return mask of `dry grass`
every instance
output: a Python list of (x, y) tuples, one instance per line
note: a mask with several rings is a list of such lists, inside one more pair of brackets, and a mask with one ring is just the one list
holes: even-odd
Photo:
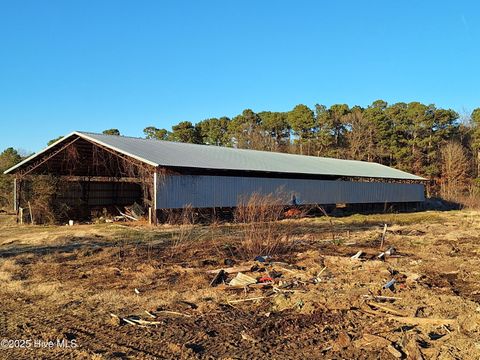
[(19, 272), (20, 268), (15, 262), (14, 260), (9, 259), (5, 259), (1, 261), (0, 266), (0, 280), (2, 283), (6, 283), (12, 280), (13, 277)]
[(172, 239), (170, 248), (172, 256), (179, 252), (189, 243), (193, 240), (195, 218), (193, 209), (191, 205), (188, 205), (181, 210), (177, 219), (176, 218), (176, 223), (178, 224), (176, 232), (172, 233)]
[(282, 199), (277, 195), (272, 194), (266, 195), (254, 194), (246, 199), (242, 199), (235, 210), (234, 215), (235, 223), (240, 225), (241, 230), (240, 241), (237, 250), (240, 256), (246, 259), (251, 259), (259, 255), (267, 255), (272, 256), (288, 252), (292, 245), (291, 239), (293, 227), (290, 222), (280, 222), (284, 214), (284, 208)]
[[(309, 342), (319, 337), (323, 348), (334, 346), (326, 356), (333, 358), (389, 358), (383, 349), (356, 348), (353, 343), (361, 340), (363, 334), (375, 332), (401, 345), (402, 334), (418, 334), (430, 347), (421, 349), (425, 358), (473, 358), (479, 334), (478, 287), (480, 213), (471, 211), (431, 212), (399, 214), (357, 215), (341, 218), (315, 218), (277, 221), (281, 216), (273, 199), (260, 198), (245, 203), (234, 224), (206, 226), (185, 223), (186, 227), (165, 225), (157, 228), (135, 228), (111, 224), (64, 227), (27, 226), (2, 228), (0, 232), (0, 251), (9, 256), (0, 260), (0, 300), (3, 312), (8, 313), (12, 334), (19, 338), (39, 334), (55, 338), (66, 333), (75, 333), (82, 348), (57, 357), (95, 357), (96, 352), (103, 352), (102, 358), (112, 358), (116, 352), (122, 352), (133, 358), (149, 358), (144, 352), (167, 351), (156, 357), (171, 358), (183, 352), (185, 358), (206, 357), (296, 357), (288, 345), (275, 354), (275, 349), (289, 343), (303, 349), (297, 356), (304, 359), (318, 353), (319, 345)], [(226, 307), (227, 301), (269, 295), (268, 290), (228, 291), (208, 286), (212, 277), (206, 270), (224, 267), (225, 253), (216, 250), (230, 243), (237, 245), (239, 253), (228, 253), (239, 265), (269, 249), (283, 261), (302, 268), (290, 270), (280, 266), (274, 269), (282, 273), (281, 281), (298, 283), (293, 291), (256, 302), (237, 303)], [(359, 309), (365, 306), (364, 294), (393, 295), (380, 288), (392, 277), (391, 270), (398, 271), (399, 280), (413, 273), (421, 276), (419, 280), (402, 284), (394, 295), (401, 299), (387, 305), (412, 317), (421, 309), (422, 317), (458, 319), (459, 327), (406, 329), (380, 316), (365, 315)], [(188, 314), (192, 317), (162, 317), (163, 325), (146, 329), (129, 325), (113, 326), (110, 322), (110, 312), (123, 316), (138, 315), (147, 318), (144, 311), (162, 309)], [(376, 242), (384, 223), (388, 223), (387, 244), (398, 249), (400, 256), (383, 262), (375, 259), (379, 250)], [(344, 350), (335, 348), (339, 334), (346, 329), (352, 342)], [(199, 356), (188, 352), (184, 343), (198, 343), (205, 347), (205, 353)], [(350, 231), (350, 243), (331, 242), (332, 226), (337, 235)], [(368, 260), (358, 262), (349, 258), (359, 250), (366, 252)], [(238, 329), (247, 330), (248, 335), (260, 342), (251, 344), (241, 337)], [(439, 340), (429, 340), (428, 333), (452, 333)], [(271, 247), (286, 234), (288, 241), (279, 248)], [(119, 259), (117, 243), (122, 240), (124, 256)], [(195, 310), (181, 305), (182, 300), (196, 304)], [(51, 358), (57, 354), (45, 352), (36, 357)], [(268, 355), (254, 352), (261, 348), (270, 349)], [(318, 283), (310, 282), (325, 268)], [(177, 249), (175, 261), (171, 259), (171, 247)], [(151, 245), (151, 256), (147, 258), (146, 245)], [(251, 272), (251, 276), (259, 276), (261, 272)], [(19, 359), (33, 355), (24, 353)], [(135, 349), (127, 347), (134, 342)]]

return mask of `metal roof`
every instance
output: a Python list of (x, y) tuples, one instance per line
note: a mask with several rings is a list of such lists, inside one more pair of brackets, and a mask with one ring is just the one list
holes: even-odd
[(85, 132), (73, 132), (45, 149), (9, 169), (5, 173), (11, 172), (47, 150), (74, 135), (110, 148), (123, 154), (154, 166), (163, 166), (231, 170), (255, 171), (281, 173), (290, 173), (316, 175), (322, 175), (417, 180), (426, 180), (421, 177), (377, 163), (310, 156), (251, 150), (205, 145), (182, 143), (122, 136), (100, 134)]

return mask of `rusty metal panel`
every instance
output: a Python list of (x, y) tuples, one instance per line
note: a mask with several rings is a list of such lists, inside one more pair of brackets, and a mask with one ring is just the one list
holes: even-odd
[(277, 194), (285, 204), (289, 204), (294, 194), (298, 204), (378, 203), (405, 202), (419, 202), (424, 201), (424, 184), (410, 184), (375, 182), (360, 182), (299, 179), (289, 179), (246, 177), (211, 176), (183, 175), (165, 176), (165, 178), (157, 186), (157, 209), (176, 208), (181, 208), (187, 205), (199, 208), (206, 207), (235, 207), (242, 198), (248, 198), (252, 193), (269, 194)]

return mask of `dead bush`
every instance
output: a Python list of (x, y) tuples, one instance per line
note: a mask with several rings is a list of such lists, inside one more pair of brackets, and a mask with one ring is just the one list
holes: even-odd
[[(24, 208), (24, 215), (35, 224), (51, 224), (68, 217), (68, 212), (70, 208), (64, 203), (58, 199), (59, 190), (61, 186), (61, 182), (58, 177), (50, 176), (33, 176), (24, 182), (22, 189), (22, 203), (19, 205)], [(30, 219), (30, 210), (31, 208), (32, 219)]]
[(288, 222), (281, 222), (284, 215), (284, 205), (283, 196), (276, 194), (263, 195), (255, 193), (248, 198), (241, 199), (234, 212), (234, 221), (242, 227), (240, 242), (237, 250), (239, 256), (247, 259), (251, 259), (259, 255), (266, 255), (273, 256), (288, 252), (292, 246), (291, 238), (293, 231), (293, 225)]
[(173, 256), (180, 251), (185, 244), (190, 242), (193, 238), (194, 227), (195, 223), (195, 214), (193, 209), (191, 205), (186, 205), (177, 215), (176, 219), (178, 226), (178, 231), (172, 232), (172, 240), (169, 249), (172, 255)]
[(5, 209), (10, 211), (13, 207), (13, 177), (10, 175), (6, 175), (0, 174), (0, 209)]
[(467, 186), (465, 190), (457, 192), (448, 196), (443, 196), (443, 199), (455, 204), (460, 208), (467, 209), (476, 210), (480, 209), (480, 186), (477, 182), (473, 182)]

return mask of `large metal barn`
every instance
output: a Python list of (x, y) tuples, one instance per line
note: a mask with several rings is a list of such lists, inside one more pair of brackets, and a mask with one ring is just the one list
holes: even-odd
[(149, 139), (81, 132), (73, 132), (36, 154), (4, 172), (15, 175), (15, 210), (23, 204), (22, 191), (27, 185), (30, 177), (34, 175), (53, 176), (61, 179), (68, 184), (57, 195), (65, 201), (88, 207), (98, 207), (112, 205), (121, 206), (136, 203), (153, 210), (153, 222), (158, 211), (164, 209), (177, 209), (189, 206), (196, 208), (234, 208), (240, 201), (254, 194), (277, 194), (285, 205), (330, 204), (416, 204), (424, 201), (424, 178), (376, 163), (280, 153), (171, 142)]

